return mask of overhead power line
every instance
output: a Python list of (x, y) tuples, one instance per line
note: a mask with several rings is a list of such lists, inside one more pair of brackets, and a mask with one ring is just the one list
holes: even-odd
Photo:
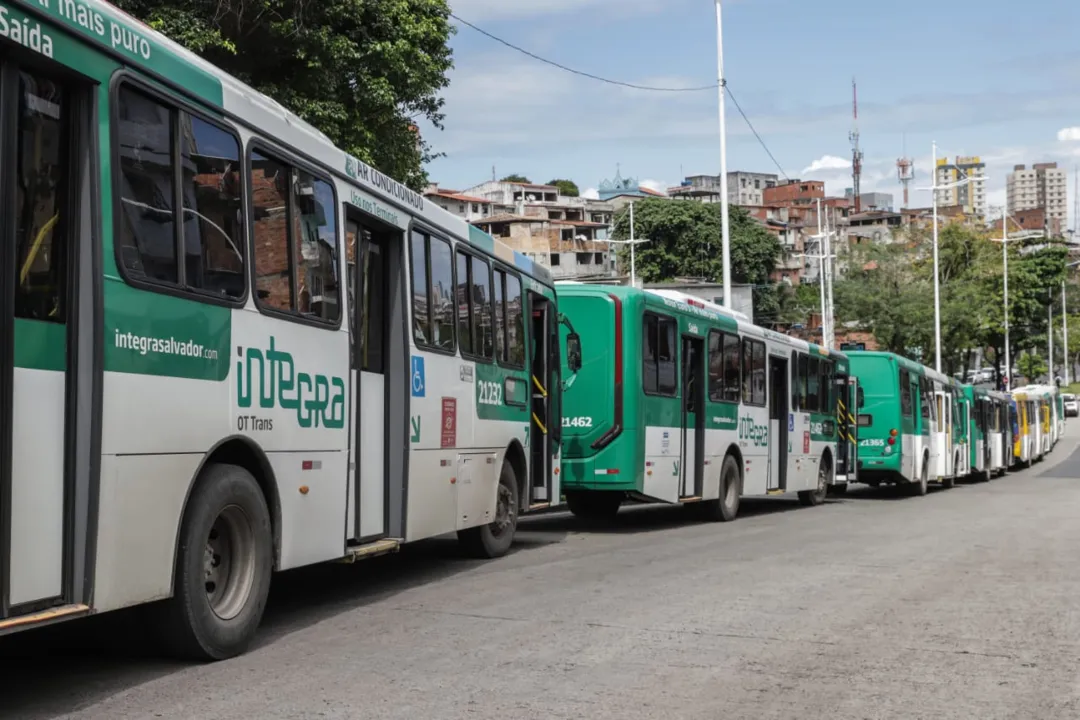
[[(670, 87), (648, 86), (607, 78), (567, 66), (536, 54), (487, 31), (451, 12), (449, 17), (494, 41), (535, 60), (572, 74), (611, 85), (645, 91), (674, 93), (685, 92), (698, 92), (717, 89), (719, 83), (694, 87)], [(751, 131), (759, 143), (785, 179), (790, 179), (746, 114), (731, 91), (729, 84), (725, 80), (724, 89)]]

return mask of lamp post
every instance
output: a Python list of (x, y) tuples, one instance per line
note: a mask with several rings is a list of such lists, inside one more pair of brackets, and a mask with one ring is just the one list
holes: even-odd
[[(1067, 312), (1066, 291), (1066, 280), (1063, 279), (1061, 285), (1062, 320), (1063, 340), (1063, 347), (1064, 385), (1067, 387), (1070, 383), (1069, 379), (1071, 362), (1068, 347)], [(1075, 266), (1080, 265), (1080, 261), (1076, 261), (1066, 264), (1066, 269)]]
[(633, 208), (634, 204), (632, 201), (629, 205), (630, 238), (626, 240), (617, 240), (607, 239), (608, 244), (630, 245), (631, 263), (630, 283), (631, 287), (637, 288), (635, 248), (636, 245), (646, 243), (650, 241), (649, 239), (636, 239)]
[[(829, 233), (827, 229), (822, 232), (821, 216), (819, 211), (818, 220), (818, 233), (808, 238), (818, 240), (819, 254), (813, 255), (804, 252), (795, 256), (807, 259), (815, 259), (819, 261), (819, 284), (821, 308), (822, 338), (822, 346), (831, 350), (833, 339), (829, 317), (831, 313), (832, 293), (826, 294), (826, 263), (837, 257), (829, 253), (829, 247), (826, 243), (826, 239)], [(820, 210), (820, 199), (818, 205)]]
[[(1007, 248), (1009, 242), (1035, 237), (1041, 235), (1036, 231), (1026, 231), (1010, 238), (1007, 231), (1007, 222), (1012, 217), (1008, 214), (1006, 206), (1002, 206), (1002, 237), (998, 239), (990, 238), (994, 242), (1001, 242), (1003, 250), (1003, 288), (1004, 328), (1005, 374), (1007, 381), (1011, 386), (1011, 361), (1009, 327), (1008, 273), (1008, 257)], [(1014, 223), (1023, 230), (1019, 223), (1013, 218)]]
[(932, 191), (933, 232), (932, 247), (933, 255), (934, 289), (935, 343), (935, 368), (938, 372), (942, 372), (941, 345), (941, 313), (940, 292), (938, 227), (937, 194), (939, 190), (953, 189), (974, 182), (984, 182), (988, 179), (984, 176), (974, 177), (968, 176), (958, 181), (941, 185), (937, 184), (937, 147), (935, 141), (932, 146), (933, 181), (929, 188), (918, 188), (922, 190)]
[(728, 192), (725, 106), (726, 82), (724, 78), (722, 43), (722, 19), (721, 0), (715, 0), (715, 6), (717, 30), (717, 59), (719, 114), (720, 154), (721, 229), (722, 237), (722, 266), (723, 302), (725, 307), (732, 310), (731, 266), (730, 249), (730, 224), (728, 212)]

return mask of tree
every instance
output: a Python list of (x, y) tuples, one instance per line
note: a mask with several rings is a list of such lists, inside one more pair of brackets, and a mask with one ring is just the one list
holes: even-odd
[(531, 184), (531, 182), (526, 176), (519, 174), (511, 174), (502, 178), (500, 182), (514, 183)]
[(578, 186), (572, 180), (564, 179), (552, 179), (547, 184), (557, 187), (561, 195), (569, 197), (578, 197), (580, 193)]
[[(634, 202), (635, 236), (639, 239), (648, 238), (650, 242), (636, 245), (636, 273), (644, 282), (659, 282), (679, 277), (700, 278), (710, 282), (722, 282), (722, 269), (720, 204), (705, 204), (692, 201), (649, 198)], [(781, 249), (779, 239), (753, 219), (743, 207), (731, 206), (729, 212), (731, 247), (731, 269), (733, 283), (767, 286)], [(755, 314), (774, 319), (779, 306), (772, 288), (755, 288)], [(629, 207), (616, 214), (612, 236), (617, 240), (630, 238)], [(630, 250), (625, 245), (618, 250), (621, 262), (628, 263)]]
[(347, 152), (418, 191), (427, 184), (424, 164), (435, 157), (429, 144), (419, 136), (414, 122), (421, 117), (440, 130), (443, 117), (439, 92), (448, 85), (447, 72), (453, 65), (448, 41), (455, 28), (449, 23), (447, 0), (173, 0), (114, 0), (114, 4), (279, 102), (315, 126)]

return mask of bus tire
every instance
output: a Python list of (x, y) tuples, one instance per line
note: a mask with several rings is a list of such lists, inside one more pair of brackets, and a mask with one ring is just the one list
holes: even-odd
[(728, 454), (722, 463), (720, 482), (720, 495), (717, 499), (708, 501), (702, 504), (704, 513), (707, 519), (714, 522), (729, 522), (736, 519), (740, 505), (742, 486), (742, 481), (739, 464), (733, 455)]
[(823, 457), (819, 463), (819, 469), (817, 481), (817, 488), (813, 490), (806, 490), (798, 492), (798, 497), (801, 504), (807, 507), (820, 505), (824, 503), (828, 494), (828, 490), (829, 486), (827, 482), (830, 468), (829, 460)]
[(496, 515), (494, 521), (488, 524), (459, 531), (458, 538), (462, 546), (469, 555), (483, 559), (493, 559), (506, 554), (512, 545), (517, 526), (519, 501), (517, 476), (511, 464), (504, 460), (501, 471), (497, 492)]
[(919, 496), (925, 496), (928, 492), (928, 474), (929, 458), (924, 456), (919, 481), (909, 484), (909, 489), (912, 495)]
[(565, 493), (569, 510), (575, 517), (588, 521), (610, 521), (617, 515), (623, 500), (623, 493), (617, 492), (574, 491)]
[(848, 483), (837, 483), (830, 486), (828, 492), (829, 496), (841, 496), (846, 495), (848, 488)]
[(184, 512), (175, 569), (173, 595), (166, 605), (162, 630), (166, 643), (173, 653), (185, 659), (214, 662), (244, 653), (255, 636), (263, 615), (269, 591), (273, 564), (273, 539), (270, 512), (256, 479), (245, 468), (228, 464), (212, 464), (205, 467), (197, 480)]

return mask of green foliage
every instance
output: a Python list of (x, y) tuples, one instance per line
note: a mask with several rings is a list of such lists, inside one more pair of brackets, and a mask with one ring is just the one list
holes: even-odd
[(1026, 352), (1021, 353), (1016, 362), (1017, 368), (1022, 375), (1027, 378), (1029, 382), (1033, 382), (1037, 378), (1047, 373), (1047, 365), (1045, 361), (1041, 356)]
[(564, 179), (552, 179), (547, 184), (557, 187), (561, 195), (568, 197), (578, 197), (580, 193), (578, 186), (572, 180)]
[[(921, 361), (932, 364), (934, 353), (934, 325), (932, 244), (928, 231), (909, 232), (893, 245), (860, 246), (851, 252), (847, 276), (835, 283), (837, 321), (857, 321), (872, 331), (880, 344), (891, 351), (912, 356), (914, 348), (922, 348)], [(958, 225), (948, 225), (939, 231), (939, 252), (943, 370), (950, 373), (965, 369), (968, 352), (980, 348), (991, 350), (996, 358), (1004, 355), (1004, 281), (1002, 247), (978, 231)], [(1066, 252), (1060, 245), (1022, 250), (1014, 243), (1009, 246), (1009, 305), (1010, 349), (1014, 358), (1022, 350), (1046, 347), (1047, 303), (1060, 303), (1060, 283), (1064, 275)]]
[(370, 165), (418, 191), (428, 182), (423, 165), (436, 156), (414, 130), (415, 119), (422, 118), (441, 129), (443, 101), (438, 93), (448, 85), (446, 74), (453, 64), (448, 41), (454, 30), (449, 21), (447, 0), (175, 0), (113, 0), (116, 5), (279, 102), (324, 132), (333, 142)]
[[(637, 275), (645, 282), (658, 282), (680, 277), (700, 278), (710, 282), (720, 282), (722, 277), (720, 205), (699, 203), (692, 201), (649, 198), (636, 201), (634, 205), (635, 236), (639, 239), (649, 239), (648, 243), (638, 244), (635, 250)], [(758, 285), (767, 283), (781, 251), (779, 240), (758, 223), (741, 207), (731, 206), (729, 214), (731, 243), (732, 278), (734, 282)], [(630, 238), (629, 207), (615, 215), (612, 239), (621, 240)], [(629, 261), (629, 248), (624, 246), (619, 250), (622, 260)]]
[(519, 174), (511, 174), (502, 178), (500, 182), (531, 184), (531, 181), (526, 176)]

